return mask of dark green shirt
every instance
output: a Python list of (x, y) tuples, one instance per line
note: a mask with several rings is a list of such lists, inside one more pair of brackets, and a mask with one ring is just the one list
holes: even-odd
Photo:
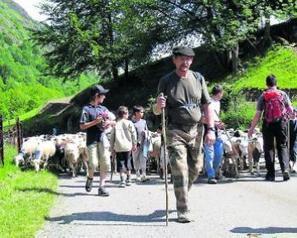
[(162, 91), (166, 97), (167, 95), (167, 101), (168, 123), (175, 126), (177, 129), (181, 125), (189, 126), (197, 124), (201, 118), (201, 106), (210, 103), (210, 98), (205, 81), (203, 77), (200, 73), (189, 71), (187, 78), (180, 78), (174, 71), (161, 78), (158, 87), (158, 93), (159, 95)]

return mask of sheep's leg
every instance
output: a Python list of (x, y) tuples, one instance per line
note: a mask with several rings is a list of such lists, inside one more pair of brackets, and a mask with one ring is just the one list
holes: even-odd
[(40, 170), (40, 161), (38, 160), (34, 160), (33, 162), (36, 173), (37, 172)]
[(231, 158), (234, 165), (235, 171), (235, 178), (239, 178), (239, 174), (238, 167), (237, 158), (235, 158), (232, 156)]

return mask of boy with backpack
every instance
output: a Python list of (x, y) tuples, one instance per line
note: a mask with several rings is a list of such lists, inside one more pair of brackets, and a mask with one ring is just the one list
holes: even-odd
[[(118, 118), (115, 126), (111, 132), (111, 140), (110, 138), (111, 148), (112, 152), (115, 153), (116, 157), (117, 172), (119, 172), (121, 181), (120, 183), (120, 187), (131, 186), (131, 160), (130, 162), (131, 154), (131, 149), (132, 151), (136, 150), (137, 138), (136, 131), (134, 126), (132, 122), (128, 120), (128, 108), (124, 106), (120, 106), (118, 110)], [(124, 180), (124, 171), (127, 175), (126, 179), (126, 183)]]
[(281, 169), (283, 176), (283, 180), (286, 181), (290, 179), (289, 168), (289, 153), (287, 145), (288, 141), (288, 119), (290, 114), (292, 114), (292, 108), (290, 100), (287, 94), (282, 91), (277, 89), (277, 81), (275, 75), (269, 75), (266, 79), (267, 88), (261, 95), (258, 100), (256, 113), (252, 121), (251, 126), (248, 132), (248, 136), (251, 137), (258, 122), (263, 114), (263, 120), (262, 129), (264, 145), (264, 154), (267, 172), (265, 180), (270, 181), (275, 181), (275, 169), (274, 165), (275, 157), (275, 150), (274, 139), (276, 142), (276, 147), (279, 161)]

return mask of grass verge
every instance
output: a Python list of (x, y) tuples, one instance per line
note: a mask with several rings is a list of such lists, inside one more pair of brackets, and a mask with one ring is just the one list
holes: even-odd
[(41, 228), (44, 222), (44, 217), (48, 214), (56, 195), (57, 183), (57, 177), (49, 172), (47, 171), (42, 171), (38, 173), (34, 171), (22, 171), (12, 164), (12, 159), (16, 152), (16, 148), (6, 145), (5, 148), (5, 166), (0, 169), (0, 230), (1, 238), (16, 238), (20, 237), (25, 238), (34, 237), (37, 230)]

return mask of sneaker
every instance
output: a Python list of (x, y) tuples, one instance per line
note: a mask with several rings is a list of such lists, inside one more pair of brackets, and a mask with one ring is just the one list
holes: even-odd
[(86, 186), (85, 184), (85, 189), (87, 192), (91, 192), (92, 188), (93, 180), (93, 178), (91, 178), (87, 177)]
[(119, 185), (119, 187), (124, 188), (125, 188), (126, 185), (124, 181), (121, 181)]
[(283, 180), (286, 181), (290, 179), (290, 175), (288, 171), (284, 171), (283, 176)]
[(182, 223), (188, 223), (192, 221), (188, 218), (188, 212), (177, 212), (177, 222)]
[(98, 191), (98, 195), (101, 196), (108, 197), (109, 195), (109, 194), (104, 187), (99, 187)]
[(209, 178), (208, 180), (208, 184), (217, 184), (217, 180), (214, 178)]
[(145, 182), (149, 180), (149, 178), (147, 178), (144, 174), (141, 178), (141, 182)]
[(131, 186), (132, 184), (131, 180), (129, 179), (127, 179), (126, 182), (126, 186)]
[(275, 181), (275, 176), (271, 175), (267, 173), (265, 177), (265, 180), (268, 181)]
[(136, 176), (136, 181), (139, 181), (137, 182), (141, 181), (141, 180), (140, 176)]

